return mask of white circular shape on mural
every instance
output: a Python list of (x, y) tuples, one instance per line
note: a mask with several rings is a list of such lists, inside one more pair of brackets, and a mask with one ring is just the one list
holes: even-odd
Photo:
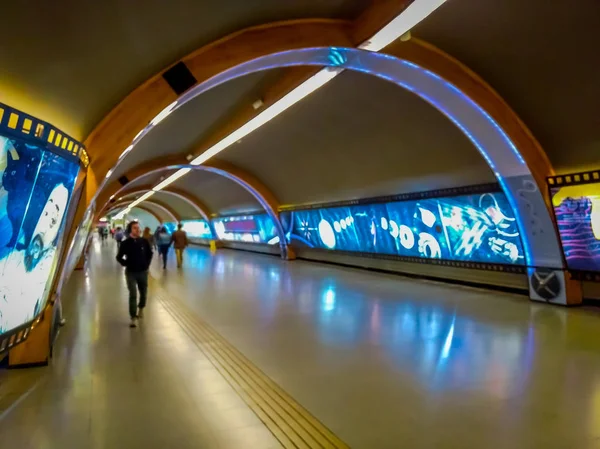
[(341, 228), (345, 230), (347, 228), (347, 224), (345, 220), (341, 220), (340, 223)]
[(388, 222), (386, 218), (387, 217), (381, 217), (381, 227), (383, 230), (387, 230), (388, 228)]
[(405, 248), (410, 250), (414, 247), (415, 243), (415, 239), (414, 234), (410, 228), (405, 225), (400, 225), (399, 230), (399, 236), (401, 245)]
[(441, 250), (440, 246), (435, 237), (428, 233), (420, 233), (419, 236), (418, 249), (421, 256), (428, 258), (441, 258)]
[(399, 230), (398, 226), (396, 222), (392, 220), (390, 220), (389, 225), (390, 229), (390, 233), (393, 238), (397, 238), (399, 234)]
[[(326, 247), (330, 249), (334, 248), (336, 244), (336, 240), (334, 231), (332, 227), (328, 221), (323, 219), (319, 222), (318, 229), (319, 235), (323, 243)], [(336, 222), (337, 226), (340, 224)]]
[[(341, 232), (341, 226), (339, 222), (337, 221), (335, 221), (333, 226), (336, 232)], [(327, 224), (329, 225), (328, 221)]]
[(352, 225), (353, 220), (352, 217), (347, 217), (345, 220), (345, 222), (348, 227)]

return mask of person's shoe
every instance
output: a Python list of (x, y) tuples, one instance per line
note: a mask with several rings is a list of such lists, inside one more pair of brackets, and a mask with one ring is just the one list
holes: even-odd
[(142, 308), (140, 308), (138, 309), (138, 313), (137, 317), (139, 318), (143, 318), (144, 316), (144, 309)]
[(66, 319), (62, 318), (61, 320), (60, 318), (59, 325), (60, 326), (62, 327), (65, 326), (66, 322)]
[(130, 322), (130, 328), (136, 328), (137, 326), (137, 318), (132, 318)]

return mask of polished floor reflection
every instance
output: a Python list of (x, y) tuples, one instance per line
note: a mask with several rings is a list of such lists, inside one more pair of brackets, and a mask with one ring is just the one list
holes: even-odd
[(400, 277), (301, 261), (285, 262), (272, 257), (224, 250), (212, 256), (206, 250), (189, 250), (184, 270), (169, 269), (160, 280), (165, 287), (187, 301), (191, 307), (353, 448), (600, 448), (600, 313), (593, 309), (568, 309), (533, 303), (520, 296), (404, 279)]
[[(568, 309), (532, 303), (523, 297), (404, 279), (400, 277), (300, 261), (286, 262), (273, 257), (223, 250), (214, 255), (203, 249), (189, 249), (183, 270), (176, 270), (174, 256), (166, 273), (156, 267), (153, 273), (162, 289), (177, 297), (352, 448), (484, 448), (600, 448), (600, 314), (594, 309)], [(127, 307), (121, 273), (113, 261), (113, 247), (95, 246), (89, 276), (76, 275), (70, 284), (69, 323), (59, 342), (58, 356), (46, 379), (21, 404), (0, 420), (0, 441), (3, 447), (38, 448), (279, 447), (277, 442), (240, 400), (152, 294), (145, 326), (132, 332), (127, 326)]]

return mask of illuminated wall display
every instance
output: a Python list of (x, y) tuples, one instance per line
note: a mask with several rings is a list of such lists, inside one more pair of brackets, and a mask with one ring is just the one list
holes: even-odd
[(293, 211), (281, 213), (284, 227), (291, 243), (324, 249), (414, 257), (476, 262), (525, 265), (524, 253), (517, 225), (512, 211), (504, 194), (499, 192), (450, 197), (391, 202)]
[[(187, 234), (188, 238), (193, 239), (212, 239), (212, 234), (210, 228), (206, 220), (184, 220), (180, 223), (183, 225), (183, 229)], [(177, 223), (165, 223), (164, 225), (171, 234), (177, 230)]]
[(0, 135), (0, 335), (32, 320), (44, 307), (48, 298), (48, 292), (56, 269), (67, 209), (79, 168), (77, 159), (70, 160), (19, 139), (13, 139)]
[(267, 214), (259, 214), (257, 215), (248, 215), (240, 216), (220, 217), (213, 220), (213, 223), (218, 239), (228, 241), (239, 241), (255, 243), (259, 243), (278, 244), (279, 240), (274, 222)]
[(552, 201), (557, 221), (560, 236), (568, 268), (573, 270), (584, 271), (595, 271), (600, 272), (600, 183), (588, 183), (561, 187), (551, 188)]

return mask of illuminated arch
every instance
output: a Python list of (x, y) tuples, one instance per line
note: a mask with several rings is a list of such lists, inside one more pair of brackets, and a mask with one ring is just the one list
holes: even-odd
[[(525, 158), (529, 154), (522, 154), (506, 132), (493, 117), (457, 86), (447, 81), (435, 73), (415, 63), (388, 55), (348, 48), (311, 48), (283, 52), (258, 58), (230, 69), (193, 88), (181, 96), (168, 112), (172, 112), (200, 94), (218, 85), (241, 76), (274, 67), (319, 66), (335, 67), (324, 76), (332, 76), (332, 70), (348, 69), (370, 74), (390, 81), (412, 92), (436, 108), (454, 123), (472, 142), (487, 162), (501, 184), (516, 215), (524, 242), (527, 264), (532, 267), (542, 266), (563, 269), (563, 259), (555, 228), (543, 194)], [(145, 136), (160, 121), (155, 121), (138, 133), (134, 144)]]
[[(196, 171), (203, 171), (219, 175), (234, 182), (249, 192), (264, 209), (268, 216), (273, 220), (279, 240), (282, 258), (291, 259), (295, 257), (292, 250), (288, 246), (284, 231), (279, 218), (279, 203), (271, 192), (256, 178), (250, 174), (228, 163), (221, 161), (211, 161), (205, 165), (194, 166), (185, 164), (173, 165), (161, 165), (161, 159), (157, 159), (151, 164), (143, 164), (144, 168), (133, 169), (131, 173), (138, 175), (129, 179), (133, 182), (139, 182), (148, 177), (167, 171), (185, 168)], [(105, 193), (103, 192), (103, 202), (98, 203), (103, 205), (102, 209), (106, 208), (107, 200), (108, 195), (116, 197), (127, 190), (127, 185), (119, 187), (119, 183), (112, 183)]]
[[(161, 190), (162, 193), (176, 197), (183, 201), (195, 210), (201, 218), (208, 221), (210, 218), (210, 214), (207, 207), (196, 197), (180, 189), (169, 187), (170, 188)], [(150, 191), (155, 186), (151, 185), (143, 185), (145, 186), (140, 186), (131, 191), (125, 191), (118, 200), (125, 199), (130, 196), (135, 195), (140, 196)]]

